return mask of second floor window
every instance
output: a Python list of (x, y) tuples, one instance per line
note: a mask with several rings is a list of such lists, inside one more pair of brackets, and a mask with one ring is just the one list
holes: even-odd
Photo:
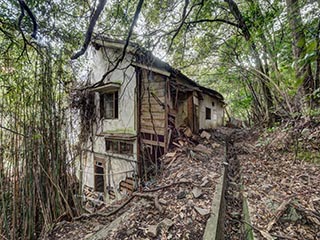
[(118, 102), (118, 91), (110, 93), (105, 93), (100, 95), (100, 105), (101, 117), (105, 119), (117, 119), (118, 117), (118, 107), (119, 109)]

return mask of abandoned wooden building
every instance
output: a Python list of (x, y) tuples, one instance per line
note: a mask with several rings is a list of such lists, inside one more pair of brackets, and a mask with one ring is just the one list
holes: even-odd
[(107, 75), (106, 79), (100, 85), (102, 76), (116, 65), (117, 60), (122, 56), (126, 41), (113, 40), (106, 38), (99, 38), (94, 41), (90, 51), (92, 62), (90, 77), (90, 91), (94, 96), (95, 112), (96, 120), (90, 137), (87, 143), (87, 150), (84, 155), (81, 170), (82, 183), (103, 194), (106, 201), (120, 198), (134, 189), (145, 174), (157, 164), (157, 159), (168, 151), (172, 137), (180, 126), (188, 126), (193, 133), (198, 133), (199, 129), (209, 129), (223, 124), (224, 118), (224, 100), (222, 95), (214, 90), (201, 86), (168, 64), (155, 57), (149, 52), (132, 43), (128, 45), (124, 58), (114, 71)]

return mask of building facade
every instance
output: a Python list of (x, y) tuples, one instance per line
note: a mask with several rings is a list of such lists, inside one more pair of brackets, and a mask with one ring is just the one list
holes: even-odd
[[(173, 136), (177, 133), (177, 129), (182, 126), (186, 126), (194, 133), (198, 133), (200, 129), (210, 129), (223, 124), (224, 118), (224, 100), (221, 94), (213, 90), (201, 86), (167, 64), (156, 58), (149, 52), (133, 44), (129, 44), (125, 55), (121, 63), (125, 42), (104, 38), (94, 40), (91, 53), (93, 61), (91, 73), (91, 86), (89, 90), (94, 96), (95, 114), (96, 120), (84, 154), (81, 169), (82, 182), (96, 191), (101, 192), (107, 201), (118, 199), (134, 190), (149, 172), (157, 166), (159, 157), (168, 152)], [(106, 72), (115, 69), (102, 81), (102, 77)]]

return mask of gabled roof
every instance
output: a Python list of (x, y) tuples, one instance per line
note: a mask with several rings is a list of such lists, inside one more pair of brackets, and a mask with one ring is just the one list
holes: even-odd
[[(149, 51), (135, 43), (129, 42), (127, 47), (127, 51), (135, 56), (138, 63), (164, 70), (168, 72), (172, 75), (185, 81), (190, 85), (201, 90), (204, 93), (216, 98), (222, 102), (224, 101), (223, 96), (218, 92), (212, 89), (202, 86), (185, 75), (179, 70), (173, 67), (167, 63), (161, 60), (157, 57), (153, 55), (151, 51)], [(108, 37), (104, 37), (98, 36), (100, 37), (94, 37), (92, 42), (94, 46), (99, 46), (112, 48), (119, 49), (123, 49), (126, 43), (126, 40), (118, 40), (112, 39)]]

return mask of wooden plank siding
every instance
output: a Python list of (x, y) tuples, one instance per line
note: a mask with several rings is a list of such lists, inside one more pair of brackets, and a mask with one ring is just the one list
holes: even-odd
[(165, 148), (164, 150), (166, 151), (165, 145), (167, 136), (167, 109), (166, 105), (167, 99), (167, 76), (162, 75), (158, 73), (152, 72), (145, 69), (141, 69), (141, 81), (140, 102), (140, 106), (139, 119), (140, 125), (139, 127), (140, 133), (145, 133), (158, 135), (164, 136), (164, 142), (152, 141), (143, 138), (143, 134), (141, 134), (141, 143), (154, 146), (160, 146)]

